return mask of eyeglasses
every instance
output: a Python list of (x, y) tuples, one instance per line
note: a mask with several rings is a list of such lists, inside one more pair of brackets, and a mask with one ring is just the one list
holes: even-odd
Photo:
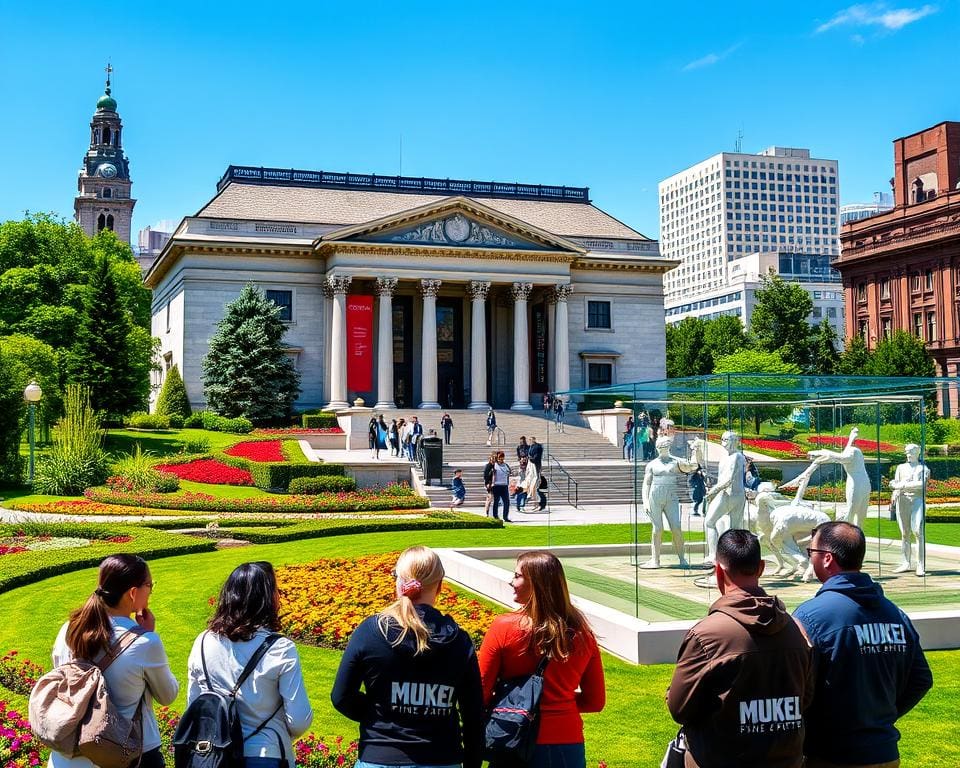
[(391, 577), (395, 579), (398, 578), (398, 574), (396, 570), (397, 569), (392, 569), (390, 572)]
[(829, 550), (819, 549), (807, 547), (806, 551), (808, 558), (812, 557), (812, 554), (815, 553), (829, 554), (833, 555), (833, 552)]

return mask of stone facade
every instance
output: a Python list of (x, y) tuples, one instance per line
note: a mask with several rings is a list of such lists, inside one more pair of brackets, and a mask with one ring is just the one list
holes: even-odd
[[(259, 170), (260, 174), (312, 174), (311, 180), (284, 184), (250, 183), (241, 170), (230, 167), (217, 196), (195, 216), (184, 219), (145, 279), (154, 292), (153, 325), (166, 366), (179, 365), (193, 406), (203, 407), (200, 366), (225, 305), (250, 282), (289, 309), (289, 330), (285, 338), (303, 380), (297, 408), (342, 407), (358, 396), (380, 407), (493, 407), (522, 409), (538, 405), (543, 392), (579, 389), (597, 383), (663, 378), (665, 366), (662, 274), (676, 264), (661, 257), (656, 244), (601, 211), (579, 189), (526, 187), (520, 192), (485, 183), (438, 180), (436, 185), (472, 185), (473, 195), (382, 191), (383, 178), (401, 186), (433, 180), (337, 175), (349, 179), (349, 189), (338, 188), (338, 182), (311, 181), (319, 173)], [(371, 391), (347, 389), (348, 300), (357, 295), (374, 297)]]

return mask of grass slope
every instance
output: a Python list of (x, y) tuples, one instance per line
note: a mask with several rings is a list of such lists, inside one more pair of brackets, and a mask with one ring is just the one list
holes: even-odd
[[(267, 559), (278, 565), (331, 556), (348, 556), (400, 549), (419, 542), (436, 547), (509, 545), (518, 546), (577, 543), (613, 543), (631, 540), (630, 526), (597, 526), (590, 528), (512, 528), (505, 531), (444, 531), (374, 534), (297, 542), (168, 558), (152, 562), (152, 574), (157, 587), (151, 603), (174, 671), (183, 680), (189, 649), (210, 613), (209, 601), (233, 566), (252, 559)], [(658, 765), (665, 745), (676, 730), (664, 706), (664, 694), (672, 673), (672, 665), (636, 667), (604, 654), (608, 696), (605, 712), (585, 717), (589, 766), (602, 758), (613, 768)], [(49, 655), (56, 632), (69, 611), (89, 595), (96, 571), (88, 569), (0, 594), (0, 616), (30, 618), (0, 622), (0, 652), (15, 647), (24, 655), (49, 667)], [(904, 764), (921, 768), (960, 764), (960, 745), (953, 735), (960, 713), (960, 652), (934, 652), (929, 654), (936, 682), (935, 690), (900, 723)], [(339, 659), (339, 652), (300, 646), (306, 680), (316, 714), (312, 730), (326, 736), (340, 735), (355, 737), (356, 725), (333, 712), (328, 697)], [(9, 700), (22, 707), (22, 697), (4, 695)], [(183, 707), (183, 692), (175, 706)]]

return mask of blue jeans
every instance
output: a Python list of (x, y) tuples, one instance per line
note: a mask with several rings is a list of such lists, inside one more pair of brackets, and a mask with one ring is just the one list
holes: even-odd
[(537, 745), (533, 758), (528, 768), (586, 768), (584, 743), (578, 744)]
[(401, 766), (371, 763), (359, 760), (355, 763), (354, 768), (462, 768), (461, 764), (438, 765), (430, 764), (412, 764)]
[(505, 485), (492, 485), (491, 490), (492, 496), (491, 511), (493, 518), (498, 518), (498, 507), (502, 502), (503, 510), (503, 517), (504, 521), (509, 521), (510, 498), (509, 497), (509, 487)]
[(244, 757), (244, 768), (287, 768), (288, 762), (279, 758), (260, 757)]

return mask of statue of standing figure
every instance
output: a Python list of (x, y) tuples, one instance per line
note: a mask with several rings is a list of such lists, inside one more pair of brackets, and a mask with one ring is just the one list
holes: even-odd
[(729, 518), (729, 528), (742, 528), (745, 501), (744, 478), (745, 459), (739, 450), (739, 435), (733, 431), (725, 431), (721, 438), (721, 445), (727, 453), (718, 464), (718, 475), (717, 482), (706, 494), (707, 511), (704, 521), (704, 526), (707, 550), (703, 564), (712, 568), (715, 564), (715, 554), (720, 533), (717, 527), (718, 522), (725, 516)]
[(651, 557), (641, 568), (652, 569), (661, 568), (661, 548), (665, 518), (671, 532), (674, 550), (682, 567), (689, 566), (685, 557), (683, 536), (680, 521), (680, 506), (677, 485), (677, 476), (682, 473), (687, 474), (696, 470), (698, 465), (673, 456), (669, 453), (673, 440), (673, 435), (660, 435), (655, 444), (658, 455), (646, 464), (643, 482), (643, 497), (644, 509), (652, 522), (651, 545)]
[(906, 462), (897, 466), (895, 476), (890, 485), (893, 490), (890, 501), (891, 509), (895, 510), (901, 534), (902, 554), (902, 562), (893, 572), (902, 573), (912, 569), (912, 556), (911, 534), (917, 541), (916, 576), (925, 576), (925, 561), (923, 541), (923, 530), (925, 514), (924, 501), (924, 489), (930, 477), (930, 469), (920, 461), (920, 446), (908, 443), (905, 447)]
[(818, 449), (808, 452), (809, 456), (814, 459), (811, 470), (817, 466), (828, 463), (838, 463), (844, 468), (846, 475), (846, 513), (836, 515), (837, 521), (845, 521), (862, 528), (867, 514), (871, 490), (870, 479), (865, 464), (863, 452), (854, 444), (860, 433), (857, 427), (851, 429), (846, 447), (840, 452), (827, 449)]

